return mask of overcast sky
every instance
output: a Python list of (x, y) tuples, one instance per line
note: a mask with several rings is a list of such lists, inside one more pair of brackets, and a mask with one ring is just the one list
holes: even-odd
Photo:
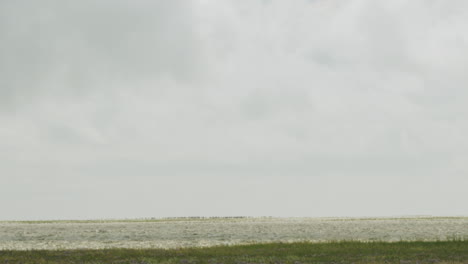
[(416, 215), (468, 215), (468, 29), (468, 0), (291, 0), (158, 0), (154, 1), (106, 0), (65, 1), (61, 0), (0, 0), (0, 220), (29, 219), (70, 219), (192, 216), (375, 216)]

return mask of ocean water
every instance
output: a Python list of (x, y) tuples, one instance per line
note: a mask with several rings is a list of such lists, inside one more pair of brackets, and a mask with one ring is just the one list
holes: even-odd
[(172, 219), (131, 221), (94, 221), (84, 222), (62, 221), (38, 223), (18, 222), (0, 222), (0, 249), (28, 250), (33, 249), (72, 249), (131, 248), (163, 248), (196, 247), (282, 241), (283, 242), (306, 241), (318, 242), (344, 240), (375, 241), (401, 241), (424, 240), (428, 241), (454, 239), (468, 239), (468, 217), (412, 217), (409, 218), (269, 218)]

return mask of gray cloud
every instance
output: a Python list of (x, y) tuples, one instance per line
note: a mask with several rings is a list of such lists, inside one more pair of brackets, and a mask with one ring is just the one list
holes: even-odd
[[(191, 214), (218, 215), (291, 215), (300, 216), (426, 214), (467, 214), (460, 202), (467, 199), (460, 186), (467, 186), (467, 127), (468, 109), (465, 105), (468, 81), (465, 72), (468, 63), (467, 4), (463, 1), (346, 1), (327, 0), (307, 1), (147, 1), (122, 1), (84, 1), (69, 3), (61, 1), (5, 1), (0, 4), (0, 54), (0, 123), (0, 176), (11, 184), (0, 187), (0, 206), (8, 208), (5, 219), (165, 216)], [(70, 203), (77, 211), (53, 209), (65, 207)], [(124, 208), (112, 207), (113, 200), (122, 202)], [(26, 213), (31, 207), (42, 208), (42, 212)], [(82, 209), (93, 198), (97, 205)], [(218, 203), (209, 202), (215, 195)]]
[(56, 95), (85, 95), (96, 90), (111, 90), (119, 83), (134, 84), (133, 90), (137, 88), (137, 81), (148, 81), (166, 75), (179, 79), (187, 79), (196, 74), (197, 48), (198, 44), (190, 24), (191, 4), (179, 1), (136, 1), (131, 3), (127, 1), (93, 1), (67, 2), (50, 0), (37, 3), (26, 1), (3, 1), (2, 6), (2, 27), (1, 31), (2, 49), (2, 61), (0, 65), (2, 76), (2, 103), (16, 102), (22, 98), (52, 93)]

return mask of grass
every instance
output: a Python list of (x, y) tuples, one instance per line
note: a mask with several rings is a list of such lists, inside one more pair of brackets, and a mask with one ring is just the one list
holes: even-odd
[(220, 263), (227, 264), (246, 264), (261, 263), (284, 264), (289, 263), (293, 264), (314, 263), (391, 263), (404, 264), (415, 263), (419, 264), (428, 263), (458, 263), (468, 264), (468, 240), (453, 240), (451, 241), (421, 242), (358, 242), (354, 241), (344, 242), (312, 243), (277, 243), (231, 246), (221, 246), (206, 248), (185, 248), (164, 250), (160, 249), (115, 249), (93, 250), (62, 250), (0, 251), (0, 264), (6, 263), (37, 264), (45, 263), (52, 264), (73, 263), (78, 264), (93, 263), (138, 264), (161, 263), (186, 264), (199, 264), (203, 263), (214, 264)]

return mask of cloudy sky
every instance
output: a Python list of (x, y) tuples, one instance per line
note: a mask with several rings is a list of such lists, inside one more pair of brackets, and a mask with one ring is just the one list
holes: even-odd
[(460, 0), (348, 0), (172, 0), (140, 1), (120, 0), (45, 1), (5, 0), (0, 3), (0, 219), (70, 219), (190, 216), (377, 216), (413, 215), (468, 215), (468, 104), (468, 1)]

